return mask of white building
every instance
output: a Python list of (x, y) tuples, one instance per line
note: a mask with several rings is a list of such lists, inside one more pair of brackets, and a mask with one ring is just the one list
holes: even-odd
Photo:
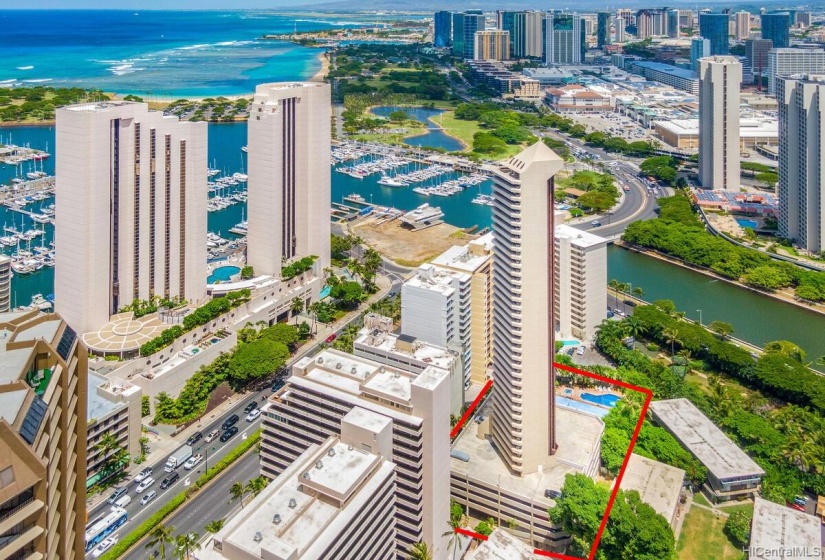
[(395, 530), (394, 500), (395, 476), (393, 463), (374, 446), (375, 441), (366, 442), (360, 436), (364, 434), (374, 436), (387, 445), (386, 451), (391, 451), (391, 435), (388, 429), (372, 432), (372, 426), (355, 423), (338, 438), (330, 437), (320, 444), (312, 444), (275, 480), (225, 524), (195, 556), (200, 560), (358, 560), (366, 559), (391, 560), (395, 558), (394, 536)]
[(556, 329), (562, 338), (576, 338), (583, 341), (590, 341), (595, 335), (596, 329), (605, 318), (607, 299), (607, 261), (606, 254), (607, 240), (594, 234), (562, 224), (555, 226), (555, 317)]
[(780, 130), (779, 153), (779, 234), (795, 241), (800, 247), (813, 252), (822, 251), (825, 246), (825, 220), (823, 216), (825, 201), (822, 190), (825, 177), (822, 136), (825, 132), (825, 76), (799, 75), (777, 80), (777, 100), (779, 104), (779, 124)]
[(55, 289), (56, 309), (75, 330), (84, 333), (104, 326), (113, 314), (136, 299), (149, 300), (156, 296), (169, 299), (178, 297), (191, 303), (201, 302), (206, 294), (207, 177), (207, 124), (202, 122), (181, 122), (160, 112), (150, 111), (146, 103), (104, 102), (69, 106), (56, 110), (56, 195), (60, 201), (57, 209), (55, 231), (56, 254)]
[(825, 74), (825, 50), (819, 49), (775, 48), (768, 52), (767, 74), (768, 82), (768, 93), (772, 95), (776, 94), (777, 79), (797, 74)]
[(415, 275), (402, 285), (401, 333), (405, 334), (441, 347), (457, 352), (463, 361), (462, 367), (465, 374), (465, 380), (469, 382), (472, 363), (470, 347), (470, 335), (472, 319), (471, 292), (471, 275), (466, 273), (450, 271), (428, 263), (420, 266)]
[(331, 100), (329, 84), (307, 83), (275, 83), (259, 85), (249, 109), (248, 134), (248, 225), (247, 262), (257, 273), (279, 277), (282, 263), (313, 255), (319, 257), (314, 266), (317, 274), (330, 264), (330, 140)]
[(450, 392), (448, 371), (437, 367), (429, 367), (416, 375), (335, 350), (326, 350), (314, 357), (305, 357), (296, 363), (285, 386), (271, 397), (264, 415), (261, 454), (261, 474), (273, 479), (285, 472), (310, 445), (322, 443), (327, 437), (342, 434), (342, 425), (356, 408), (377, 431), (388, 429), (392, 436), (392, 460), (396, 465), (396, 553), (398, 558), (406, 558), (410, 547), (418, 541), (427, 541), (435, 560), (445, 560), (448, 540), (445, 536), (449, 513), (450, 479), (450, 427), (449, 412)]
[(816, 559), (822, 558), (821, 523), (818, 517), (757, 497), (754, 501), (754, 507), (749, 546), (749, 560), (767, 560), (778, 557), (789, 557)]
[(580, 64), (584, 62), (584, 54), (586, 49), (584, 23), (580, 15), (570, 14), (560, 14), (548, 13), (546, 19), (546, 38), (545, 61), (547, 65), (556, 64)]
[(739, 190), (740, 186), (740, 86), (742, 79), (742, 66), (737, 57), (729, 56), (716, 56), (700, 59), (699, 114), (699, 177), (702, 187), (708, 189)]
[(746, 11), (740, 11), (735, 14), (735, 29), (736, 39), (743, 40), (750, 38), (750, 13)]
[(5, 255), (0, 255), (0, 312), (6, 312), (10, 310), (11, 298), (11, 258)]

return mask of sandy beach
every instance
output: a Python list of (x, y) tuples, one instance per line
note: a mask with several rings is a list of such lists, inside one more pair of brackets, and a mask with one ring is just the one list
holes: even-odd
[(313, 82), (323, 82), (326, 76), (328, 75), (330, 66), (329, 59), (325, 51), (321, 51), (316, 58), (321, 62), (321, 67), (316, 74), (311, 77), (308, 81)]

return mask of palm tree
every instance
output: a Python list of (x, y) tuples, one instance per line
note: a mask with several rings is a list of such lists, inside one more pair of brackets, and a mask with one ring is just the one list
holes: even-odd
[(625, 319), (622, 323), (624, 329), (628, 334), (630, 336), (637, 338), (646, 332), (646, 328), (640, 319), (633, 315), (631, 315)]
[(312, 303), (307, 307), (307, 311), (311, 314), (312, 320), (311, 332), (316, 332), (318, 314), (320, 307), (321, 303), (316, 301)]
[(230, 494), (230, 503), (237, 500), (240, 500), (241, 506), (243, 509), (243, 499), (247, 491), (243, 483), (237, 481), (232, 484), (229, 490)]
[(295, 323), (297, 327), (298, 321), (298, 316), (304, 309), (304, 301), (301, 297), (296, 297), (291, 301), (290, 308), (291, 312), (295, 319)]
[(463, 508), (460, 503), (456, 502), (455, 500), (451, 500), (450, 512), (450, 516), (448, 523), (450, 530), (443, 535), (450, 538), (449, 544), (452, 548), (452, 552), (450, 558), (454, 559), (460, 551), (459, 547), (461, 542), (455, 529), (461, 528), (464, 522), (464, 513)]
[(115, 436), (110, 432), (105, 432), (101, 437), (100, 441), (94, 446), (95, 450), (99, 451), (102, 458), (99, 469), (101, 476), (101, 480), (105, 480), (111, 476), (119, 469), (123, 468), (128, 464), (129, 458), (128, 452), (120, 444)]
[(608, 287), (614, 291), (614, 296), (615, 302), (614, 309), (618, 309), (618, 292), (620, 284), (616, 279), (611, 279), (608, 284)]
[(150, 532), (148, 541), (145, 547), (147, 550), (157, 548), (158, 555), (161, 560), (166, 560), (166, 544), (172, 544), (174, 540), (172, 535), (174, 531), (174, 527), (170, 526), (158, 525)]
[(407, 560), (432, 560), (432, 554), (427, 545), (425, 541), (419, 541), (411, 547), (409, 556)]
[(635, 287), (637, 288), (633, 288), (632, 293), (637, 299), (641, 299), (641, 298), (644, 294), (644, 290), (640, 287)]
[(259, 476), (248, 481), (245, 487), (245, 491), (253, 495), (253, 497), (258, 495), (262, 490), (266, 488), (267, 484), (267, 480), (264, 476)]
[(219, 519), (208, 522), (204, 527), (205, 532), (214, 534), (219, 532), (223, 527), (225, 523), (225, 519)]
[(668, 328), (663, 330), (662, 335), (665, 338), (666, 342), (671, 344), (671, 356), (675, 355), (675, 343), (679, 341), (679, 333), (677, 329), (672, 329)]
[(189, 560), (193, 552), (201, 548), (199, 543), (200, 537), (198, 533), (193, 532), (183, 535), (178, 535), (176, 539), (176, 552), (178, 555), (179, 560)]

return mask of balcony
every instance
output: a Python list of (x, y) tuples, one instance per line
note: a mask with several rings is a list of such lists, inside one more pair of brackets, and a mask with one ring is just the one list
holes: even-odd
[(26, 380), (30, 387), (35, 390), (35, 392), (38, 396), (42, 396), (45, 392), (48, 386), (54, 370), (47, 368), (44, 369), (32, 371), (27, 374)]

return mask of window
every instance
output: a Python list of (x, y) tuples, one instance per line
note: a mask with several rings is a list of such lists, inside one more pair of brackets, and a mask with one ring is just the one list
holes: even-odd
[(15, 482), (15, 478), (13, 469), (12, 465), (4, 469), (0, 470), (0, 488), (4, 488), (9, 485)]

